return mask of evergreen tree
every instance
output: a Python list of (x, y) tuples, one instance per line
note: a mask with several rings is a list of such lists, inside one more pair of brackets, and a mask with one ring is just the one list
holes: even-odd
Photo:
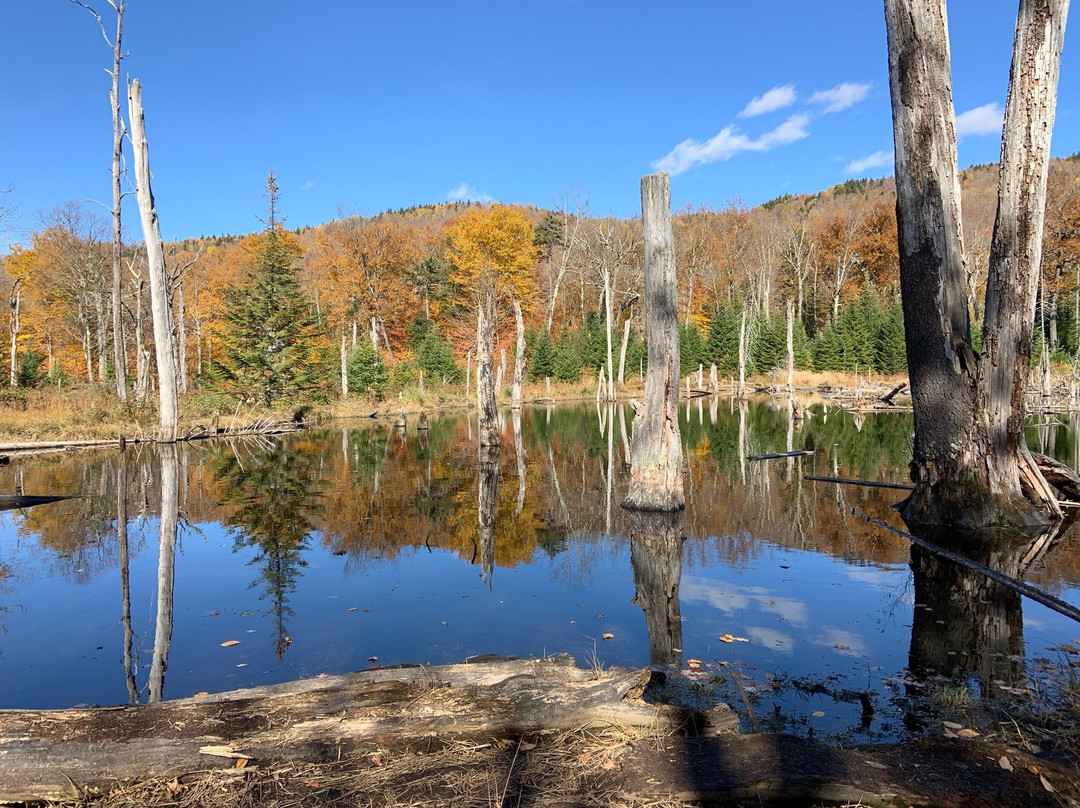
[(897, 300), (886, 312), (878, 331), (876, 351), (875, 369), (879, 372), (885, 374), (893, 374), (905, 372), (907, 366), (905, 336), (902, 307)]
[(741, 312), (741, 303), (734, 303), (729, 306), (719, 305), (708, 323), (708, 334), (704, 350), (704, 363), (709, 364), (716, 364), (720, 375), (727, 376), (737, 372), (739, 335)]
[(680, 360), (680, 375), (684, 376), (696, 372), (701, 364), (705, 362), (706, 342), (696, 325), (692, 323), (686, 324), (679, 324)]
[(256, 238), (252, 266), (248, 269), (246, 283), (228, 289), (224, 305), (222, 333), (223, 361), (217, 369), (217, 377), (227, 388), (242, 395), (256, 395), (266, 407), (279, 401), (295, 399), (316, 390), (324, 380), (317, 343), (319, 332), (318, 324), (299, 279), (295, 263), (301, 253), (293, 237), (282, 229), (277, 219), (278, 188), (271, 171), (267, 187), (270, 216), (266, 230)]
[(581, 377), (581, 360), (571, 338), (565, 336), (560, 339), (553, 358), (552, 367), (554, 377), (560, 382), (578, 382)]
[(369, 393), (380, 396), (385, 392), (389, 383), (389, 375), (384, 361), (380, 353), (367, 339), (359, 341), (355, 347), (348, 354), (346, 360), (346, 372), (348, 377), (350, 390), (362, 395)]
[(549, 377), (554, 376), (554, 361), (556, 352), (554, 342), (550, 334), (545, 331), (533, 333), (528, 341), (529, 347), (528, 377), (534, 381)]
[[(604, 324), (599, 317), (594, 314), (589, 314), (585, 321), (580, 332), (579, 365), (598, 371), (602, 367), (606, 367), (607, 341)], [(616, 350), (613, 344), (612, 349)]]
[(449, 384), (463, 382), (463, 373), (455, 360), (452, 347), (443, 337), (437, 325), (428, 320), (429, 325), (423, 338), (420, 342), (416, 351), (417, 364), (429, 382), (435, 384)]

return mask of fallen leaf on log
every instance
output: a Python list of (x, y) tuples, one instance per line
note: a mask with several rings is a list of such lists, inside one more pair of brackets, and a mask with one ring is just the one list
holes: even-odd
[(1054, 788), (1047, 779), (1044, 775), (1039, 775), (1040, 781), (1046, 791), (1052, 793), (1056, 792)]
[(974, 738), (979, 737), (980, 733), (972, 729), (968, 728), (965, 728), (958, 731), (957, 734), (959, 737), (966, 738)]
[(1014, 771), (1014, 770), (1007, 756), (1002, 756), (999, 760), (999, 764), (1001, 768), (1007, 771)]

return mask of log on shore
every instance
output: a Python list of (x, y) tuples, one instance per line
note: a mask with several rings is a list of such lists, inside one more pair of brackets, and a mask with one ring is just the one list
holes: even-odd
[[(591, 727), (626, 726), (651, 727), (668, 733), (688, 721), (685, 712), (644, 703), (638, 698), (650, 676), (649, 670), (597, 674), (564, 660), (504, 660), (434, 667), (389, 668), (144, 705), (60, 710), (0, 710), (0, 802), (46, 800), (105, 792), (119, 783), (149, 779), (170, 779), (191, 771), (231, 767), (242, 757), (257, 766), (283, 761), (326, 762), (370, 744), (399, 749), (430, 747), (454, 740), (478, 741)], [(731, 710), (709, 713), (716, 731), (736, 731), (737, 719)]]

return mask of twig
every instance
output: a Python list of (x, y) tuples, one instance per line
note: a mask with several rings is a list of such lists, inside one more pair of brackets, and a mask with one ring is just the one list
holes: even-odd
[(746, 709), (749, 721), (754, 732), (760, 734), (761, 729), (744, 688), (739, 680), (738, 675), (735, 671), (729, 669), (728, 672), (736, 686)]
[(794, 451), (778, 453), (772, 453), (756, 455), (747, 458), (752, 461), (759, 460), (777, 459), (782, 458), (813, 455), (813, 452), (808, 450), (802, 450), (798, 451)]
[(505, 804), (506, 796), (516, 760), (522, 744), (522, 739), (519, 738), (506, 778), (499, 801), (500, 806)]

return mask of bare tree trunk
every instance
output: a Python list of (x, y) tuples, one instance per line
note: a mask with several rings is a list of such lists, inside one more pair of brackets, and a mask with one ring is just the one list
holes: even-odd
[(340, 344), (340, 375), (342, 395), (342, 399), (347, 399), (349, 394), (349, 390), (347, 370), (347, 357), (346, 332), (344, 328), (342, 330)]
[(1018, 499), (1022, 496), (1018, 463), (1034, 468), (1028, 457), (1023, 433), (1024, 407), (1023, 389), (1031, 359), (1032, 331), (1040, 271), (1050, 142), (1054, 124), (1061, 53), (1069, 0), (1021, 0), (1017, 22), (1001, 153), (997, 212), (991, 246), (985, 306), (983, 353), (979, 379), (979, 398), (988, 419), (990, 445), (985, 447), (992, 493)]
[(960, 194), (944, 0), (885, 0), (895, 141), (898, 233), (902, 293), (915, 425), (912, 477), (917, 487), (903, 505), (903, 517), (913, 523), (972, 527), (1046, 524), (1046, 513), (1061, 512), (1023, 446), (1023, 386), (1029, 358), (1049, 138), (1053, 122), (1059, 58), (1067, 0), (1021, 0), (1002, 151), (998, 215), (987, 295), (982, 359), (971, 348), (960, 209)]
[(645, 297), (648, 349), (648, 367), (643, 405), (638, 408), (635, 416), (631, 452), (631, 478), (625, 507), (642, 510), (673, 511), (685, 507), (682, 473), (682, 456), (677, 407), (680, 357), (678, 335), (674, 244), (670, 210), (670, 182), (667, 173), (647, 175), (641, 180), (643, 226), (645, 249)]
[(741, 315), (739, 334), (738, 353), (738, 380), (737, 397), (741, 400), (746, 399), (747, 335), (747, 311), (744, 305)]
[(10, 310), (9, 319), (10, 346), (9, 350), (10, 362), (10, 386), (15, 387), (17, 383), (17, 336), (21, 329), (20, 313), (21, 291), (21, 283), (25, 276), (21, 276), (14, 281), (9, 298), (9, 306)]
[(623, 333), (621, 342), (620, 353), (618, 377), (618, 382), (620, 385), (624, 384), (625, 376), (625, 365), (632, 320), (632, 317), (628, 317), (624, 324)]
[(606, 355), (606, 401), (615, 401), (612, 334), (613, 326), (613, 311), (611, 270), (605, 268), (603, 275), (604, 286)]
[(493, 373), (492, 343), (493, 339), (489, 308), (494, 306), (491, 294), (480, 301), (477, 311), (477, 386), (479, 443), (481, 447), (499, 446), (499, 436), (497, 426), (497, 414)]
[(127, 529), (128, 523), (127, 498), (127, 471), (125, 455), (121, 453), (116, 458), (117, 527), (117, 537), (121, 582), (121, 620), (123, 628), (124, 646), (123, 654), (128, 703), (133, 704), (138, 702), (133, 655), (133, 636), (131, 613), (129, 545)]
[(137, 184), (137, 195), (147, 251), (159, 389), (159, 440), (166, 443), (175, 441), (177, 433), (177, 375), (171, 312), (168, 299), (167, 280), (159, 223), (151, 190), (149, 160), (140, 84), (136, 78), (129, 85), (129, 117), (131, 122), (133, 151)]
[(792, 301), (788, 300), (786, 303), (786, 314), (787, 318), (786, 327), (787, 365), (787, 389), (789, 394), (794, 392), (794, 384), (793, 384), (795, 360), (794, 353), (794, 307)]
[(123, 57), (122, 44), (122, 22), (127, 0), (117, 0), (113, 4), (116, 14), (116, 29), (113, 41), (113, 68), (111, 72), (110, 102), (112, 114), (113, 136), (113, 147), (111, 171), (112, 183), (112, 300), (113, 355), (116, 390), (119, 401), (127, 402), (126, 374), (127, 370), (124, 346), (122, 308), (122, 204), (121, 162), (125, 126), (122, 118), (119, 92), (120, 64)]
[(513, 303), (516, 326), (516, 342), (512, 399), (511, 406), (513, 410), (520, 410), (522, 403), (522, 384), (525, 359), (525, 332), (521, 304), (515, 296)]
[(176, 287), (176, 318), (177, 336), (176, 341), (177, 353), (178, 385), (180, 393), (186, 393), (188, 389), (187, 362), (186, 308), (183, 277), (177, 280)]
[(137, 289), (135, 323), (136, 371), (136, 382), (134, 390), (134, 394), (137, 401), (142, 402), (146, 400), (149, 395), (150, 386), (149, 379), (148, 355), (143, 345), (143, 290), (144, 282), (140, 276), (137, 282)]

